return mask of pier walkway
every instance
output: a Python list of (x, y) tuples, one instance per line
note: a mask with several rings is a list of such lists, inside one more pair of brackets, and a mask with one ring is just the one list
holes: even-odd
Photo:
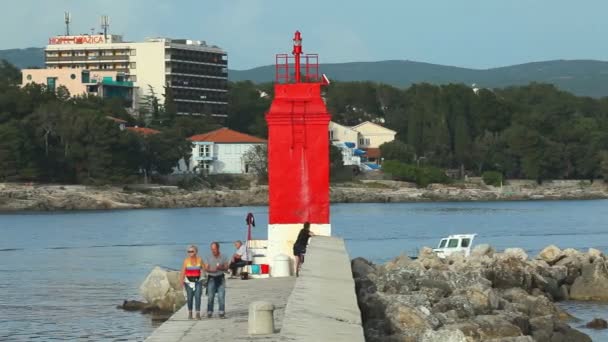
[[(183, 307), (153, 333), (146, 341), (178, 342), (203, 341), (256, 341), (325, 342), (364, 342), (364, 336), (349, 259), (343, 240), (339, 238), (318, 236), (311, 239), (306, 258), (299, 279), (294, 277), (241, 280), (227, 280), (226, 303), (226, 319), (212, 318), (199, 321), (187, 319), (187, 308)], [(257, 300), (271, 301), (275, 306), (275, 333), (271, 335), (255, 336), (248, 336), (248, 308), (250, 303)], [(204, 297), (203, 308), (206, 301)]]
[(150, 342), (162, 342), (219, 341), (223, 342), (230, 341), (279, 341), (279, 333), (257, 337), (248, 335), (248, 314), (249, 304), (254, 301), (261, 300), (272, 302), (275, 306), (275, 329), (280, 330), (287, 301), (294, 287), (295, 277), (282, 278), (251, 279), (245, 281), (238, 279), (227, 279), (226, 298), (226, 319), (217, 319), (217, 302), (214, 318), (206, 319), (206, 309), (207, 297), (203, 296), (202, 305), (203, 320), (187, 320), (188, 311), (186, 305), (177, 311), (173, 316), (154, 331), (145, 341)]

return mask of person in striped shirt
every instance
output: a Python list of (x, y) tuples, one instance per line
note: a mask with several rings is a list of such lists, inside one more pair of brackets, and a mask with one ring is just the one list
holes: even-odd
[(193, 303), (196, 310), (196, 319), (201, 319), (200, 311), (201, 309), (201, 302), (202, 288), (201, 279), (204, 263), (202, 259), (198, 254), (198, 248), (194, 245), (190, 245), (187, 249), (187, 256), (184, 260), (180, 274), (180, 279), (183, 279), (182, 286), (185, 286), (187, 294), (188, 319), (193, 319), (192, 311), (193, 307)]

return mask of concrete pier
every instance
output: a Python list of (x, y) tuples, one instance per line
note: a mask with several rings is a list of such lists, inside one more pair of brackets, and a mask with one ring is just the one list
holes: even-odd
[(296, 277), (283, 278), (252, 279), (244, 281), (239, 279), (227, 279), (226, 300), (226, 319), (217, 318), (217, 302), (214, 317), (210, 319), (206, 319), (206, 311), (207, 297), (203, 296), (202, 305), (203, 320), (187, 320), (188, 311), (186, 305), (177, 311), (173, 316), (154, 331), (146, 340), (150, 342), (167, 342), (214, 341), (278, 341), (278, 334), (259, 336), (248, 336), (248, 317), (249, 303), (261, 300), (272, 302), (275, 306), (275, 329), (281, 329), (284, 312), (288, 298), (292, 291)]
[[(311, 239), (299, 279), (294, 277), (241, 280), (227, 280), (226, 303), (226, 319), (213, 318), (200, 320), (187, 320), (187, 308), (183, 307), (153, 333), (146, 341), (182, 342), (197, 341), (298, 341), (364, 342), (364, 334), (351, 271), (349, 255), (346, 251), (343, 240), (339, 238), (316, 236)], [(274, 305), (275, 333), (270, 335), (252, 336), (248, 335), (248, 311), (250, 303), (261, 300), (270, 302)], [(207, 298), (203, 297), (203, 314)]]

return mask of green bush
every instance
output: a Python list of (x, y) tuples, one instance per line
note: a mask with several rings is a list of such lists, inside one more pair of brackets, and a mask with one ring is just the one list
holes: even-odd
[(503, 176), (500, 172), (492, 171), (487, 171), (482, 174), (482, 178), (483, 180), (486, 185), (499, 186), (502, 184), (503, 180)]
[(403, 181), (412, 182), (416, 183), (419, 187), (425, 187), (432, 183), (441, 183), (445, 184), (450, 182), (450, 178), (446, 176), (443, 170), (435, 167), (417, 167), (413, 165), (401, 163), (393, 160), (383, 162), (382, 171), (390, 175), (393, 179)]

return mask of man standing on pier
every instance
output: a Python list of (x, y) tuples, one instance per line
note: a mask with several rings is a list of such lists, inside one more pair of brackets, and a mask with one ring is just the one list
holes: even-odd
[(207, 284), (208, 295), (207, 317), (211, 318), (213, 314), (215, 296), (217, 293), (218, 298), (219, 312), (219, 317), (224, 319), (225, 315), (225, 271), (228, 270), (229, 263), (227, 258), (220, 253), (220, 246), (218, 242), (211, 242), (211, 255), (204, 260), (208, 263), (204, 264), (208, 275), (208, 286)]

